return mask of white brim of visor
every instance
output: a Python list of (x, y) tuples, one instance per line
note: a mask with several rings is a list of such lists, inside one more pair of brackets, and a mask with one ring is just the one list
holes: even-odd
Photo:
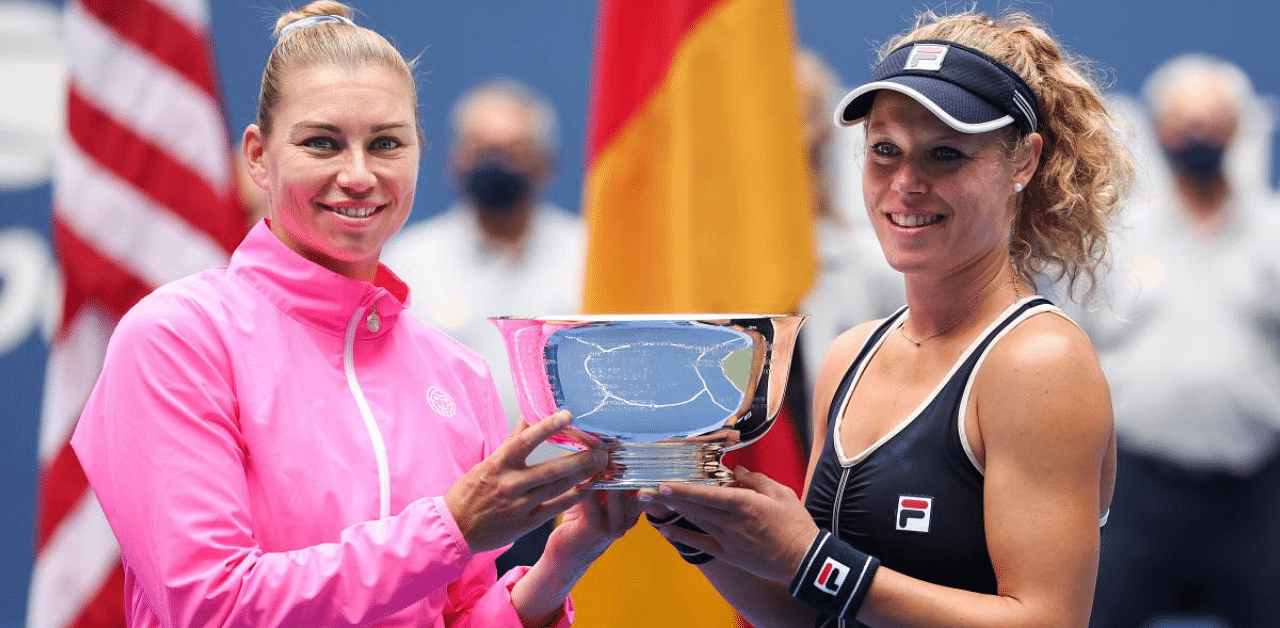
[(915, 89), (890, 81), (879, 81), (862, 85), (849, 93), (841, 100), (835, 111), (834, 119), (837, 126), (853, 126), (865, 120), (866, 116), (850, 121), (843, 120), (843, 112), (853, 100), (867, 93), (878, 90), (889, 90), (901, 93), (918, 102), (950, 127), (962, 133), (973, 134), (997, 130), (1015, 122), (1009, 114), (990, 121), (979, 123), (965, 123), (955, 118), (923, 94)]

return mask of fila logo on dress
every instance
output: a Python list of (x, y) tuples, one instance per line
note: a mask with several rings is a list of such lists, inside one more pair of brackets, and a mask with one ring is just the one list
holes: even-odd
[(900, 495), (898, 501), (896, 523), (896, 529), (900, 531), (908, 531), (925, 533), (929, 532), (933, 497)]

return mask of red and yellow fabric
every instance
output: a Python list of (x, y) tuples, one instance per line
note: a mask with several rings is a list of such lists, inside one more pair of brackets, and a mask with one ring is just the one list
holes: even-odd
[[(814, 269), (811, 182), (803, 144), (794, 65), (792, 14), (788, 0), (605, 0), (600, 7), (583, 212), (590, 230), (584, 308), (589, 313), (793, 312), (811, 285)], [(574, 591), (579, 628), (619, 628), (647, 626), (736, 626), (742, 622), (694, 567), (683, 562), (665, 540), (643, 522), (599, 559)], [(765, 438), (733, 454), (737, 462), (800, 489), (805, 460), (789, 416), (781, 416)]]

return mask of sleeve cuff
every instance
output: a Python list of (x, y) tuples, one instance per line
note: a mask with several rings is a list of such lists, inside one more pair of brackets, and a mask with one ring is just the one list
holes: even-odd
[[(512, 568), (499, 579), (498, 583), (505, 592), (508, 605), (512, 604), (510, 597), (512, 589), (517, 581), (529, 571), (531, 567), (522, 565)], [(532, 627), (535, 628), (569, 628), (573, 623), (575, 616), (575, 609), (571, 595), (566, 597), (562, 605), (559, 620), (544, 627)]]
[(473, 555), (461, 531), (446, 504), (443, 496), (436, 496), (429, 499), (438, 512), (441, 525), (459, 554), (462, 564), (467, 564), (472, 560)]

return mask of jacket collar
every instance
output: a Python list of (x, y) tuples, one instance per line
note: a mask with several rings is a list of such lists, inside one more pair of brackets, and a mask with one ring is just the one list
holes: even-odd
[[(250, 284), (285, 314), (308, 325), (340, 337), (344, 336), (351, 319), (357, 309), (364, 308), (363, 319), (357, 330), (357, 338), (376, 337), (389, 332), (409, 303), (409, 287), (385, 265), (380, 264), (374, 282), (370, 283), (345, 277), (306, 259), (290, 249), (271, 232), (267, 220), (262, 220), (252, 229), (232, 255), (228, 268), (229, 272)], [(370, 316), (375, 310), (378, 316), (371, 321)]]

